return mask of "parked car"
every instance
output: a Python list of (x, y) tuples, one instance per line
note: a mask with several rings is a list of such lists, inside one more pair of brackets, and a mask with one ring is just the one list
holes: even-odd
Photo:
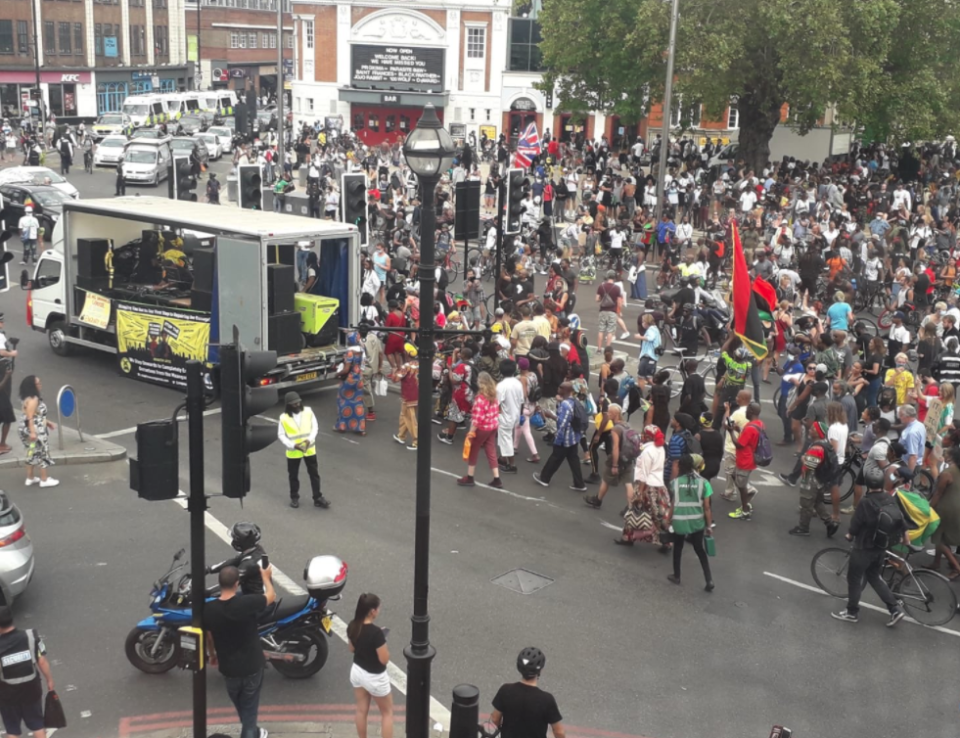
[(11, 502), (5, 493), (0, 492), (0, 595), (4, 605), (11, 605), (14, 600), (25, 592), (34, 574), (35, 564), (33, 544), (25, 529), (22, 513), (16, 505)]
[(210, 120), (206, 116), (199, 114), (192, 113), (187, 115), (182, 116), (179, 121), (178, 135), (193, 135), (197, 133), (206, 131), (210, 124)]
[(51, 185), (70, 197), (79, 200), (79, 191), (61, 175), (46, 167), (38, 166), (16, 166), (0, 170), (0, 184), (9, 183), (20, 183), (42, 185)]
[(63, 202), (71, 199), (60, 190), (52, 186), (27, 184), (0, 184), (0, 194), (7, 214), (7, 222), (15, 227), (20, 218), (25, 215), (25, 208), (29, 203), (33, 208), (33, 214), (37, 219), (44, 230), (44, 241), (51, 241), (54, 226), (63, 214)]
[(234, 129), (226, 125), (213, 126), (208, 129), (207, 133), (212, 134), (216, 136), (223, 152), (228, 153), (232, 153)]
[(132, 139), (125, 148), (123, 166), (123, 173), (127, 184), (134, 185), (139, 184), (158, 185), (160, 181), (169, 177), (169, 170), (171, 159), (170, 139), (157, 140), (141, 139)]
[(157, 140), (165, 138), (168, 134), (161, 129), (156, 127), (140, 127), (133, 132), (131, 139), (149, 139)]
[(124, 148), (128, 141), (127, 137), (122, 135), (110, 135), (103, 138), (97, 145), (94, 155), (94, 166), (115, 166), (123, 156)]
[(170, 144), (171, 150), (174, 157), (192, 156), (204, 166), (207, 166), (210, 158), (208, 149), (198, 138), (179, 136), (171, 139)]
[(194, 137), (203, 145), (207, 152), (210, 160), (218, 160), (222, 157), (223, 151), (216, 135), (208, 132), (195, 134)]
[(135, 127), (130, 116), (122, 113), (109, 113), (101, 115), (91, 127), (95, 139), (99, 140), (107, 136), (118, 135), (122, 135), (128, 138), (133, 132)]

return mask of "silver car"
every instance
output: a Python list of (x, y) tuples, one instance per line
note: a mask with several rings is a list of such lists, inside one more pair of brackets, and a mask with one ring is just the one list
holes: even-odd
[(11, 502), (5, 493), (0, 492), (0, 593), (3, 599), (3, 604), (9, 605), (26, 590), (34, 574), (35, 566), (34, 551), (31, 539), (25, 530), (22, 514), (17, 506)]

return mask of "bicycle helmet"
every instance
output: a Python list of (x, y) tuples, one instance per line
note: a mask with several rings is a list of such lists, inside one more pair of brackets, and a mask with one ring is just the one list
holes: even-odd
[(568, 316), (570, 330), (573, 331), (580, 329), (581, 325), (581, 320), (578, 314), (573, 313)]
[(687, 303), (683, 304), (682, 309), (685, 311), (693, 312), (695, 309), (695, 305), (692, 303)]
[(241, 552), (253, 547), (261, 540), (261, 531), (258, 525), (247, 522), (241, 522), (234, 525), (231, 534), (231, 544), (234, 549)]
[(750, 357), (750, 353), (748, 349), (744, 347), (739, 347), (734, 353), (735, 358), (740, 361), (745, 361)]
[(526, 679), (531, 679), (539, 676), (542, 671), (545, 664), (545, 656), (541, 650), (535, 647), (527, 647), (522, 650), (517, 658), (517, 668), (522, 677)]
[(878, 466), (874, 465), (867, 469), (863, 473), (864, 481), (865, 485), (868, 490), (882, 490), (884, 485), (884, 470)]

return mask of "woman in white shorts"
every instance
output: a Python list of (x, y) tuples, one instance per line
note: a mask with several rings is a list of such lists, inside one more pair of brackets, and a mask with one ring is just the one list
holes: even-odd
[(393, 738), (393, 708), (390, 683), (386, 668), (390, 658), (386, 638), (387, 630), (372, 624), (380, 612), (381, 602), (377, 594), (365, 593), (360, 596), (353, 621), (347, 627), (350, 651), (355, 654), (350, 674), (350, 682), (354, 690), (357, 706), (355, 721), (359, 738), (367, 738), (367, 723), (371, 700), (375, 701), (381, 714), (381, 738)]

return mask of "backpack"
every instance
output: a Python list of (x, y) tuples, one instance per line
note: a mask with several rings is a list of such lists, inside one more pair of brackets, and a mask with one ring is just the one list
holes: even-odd
[(622, 407), (624, 399), (628, 396), (630, 390), (637, 386), (634, 377), (628, 375), (623, 381), (619, 383), (618, 392), (618, 402)]
[(681, 431), (680, 435), (684, 440), (686, 447), (686, 453), (691, 454), (697, 454), (702, 455), (702, 447), (700, 442), (689, 430)]
[(754, 424), (759, 433), (757, 445), (754, 451), (754, 460), (758, 467), (764, 467), (769, 466), (772, 461), (773, 457), (772, 445), (763, 426), (759, 424)]
[(877, 519), (872, 538), (872, 543), (876, 548), (885, 550), (899, 542), (899, 538), (906, 526), (901, 509), (894, 497), (883, 495), (880, 501)]
[(608, 290), (604, 290), (600, 303), (599, 308), (602, 311), (613, 311), (616, 307), (616, 300), (612, 296)]
[(621, 424), (620, 427), (622, 431), (622, 440), (620, 448), (620, 458), (625, 461), (632, 462), (639, 456), (642, 449), (642, 439), (640, 433), (627, 424)]
[(830, 482), (835, 479), (840, 467), (837, 455), (831, 443), (827, 441), (816, 441), (814, 445), (820, 446), (823, 450), (823, 459), (819, 466), (815, 469), (815, 475), (818, 482), (822, 485)]
[(573, 411), (571, 419), (571, 427), (574, 432), (581, 433), (585, 432), (589, 424), (589, 419), (585, 406), (578, 400), (573, 397)]

